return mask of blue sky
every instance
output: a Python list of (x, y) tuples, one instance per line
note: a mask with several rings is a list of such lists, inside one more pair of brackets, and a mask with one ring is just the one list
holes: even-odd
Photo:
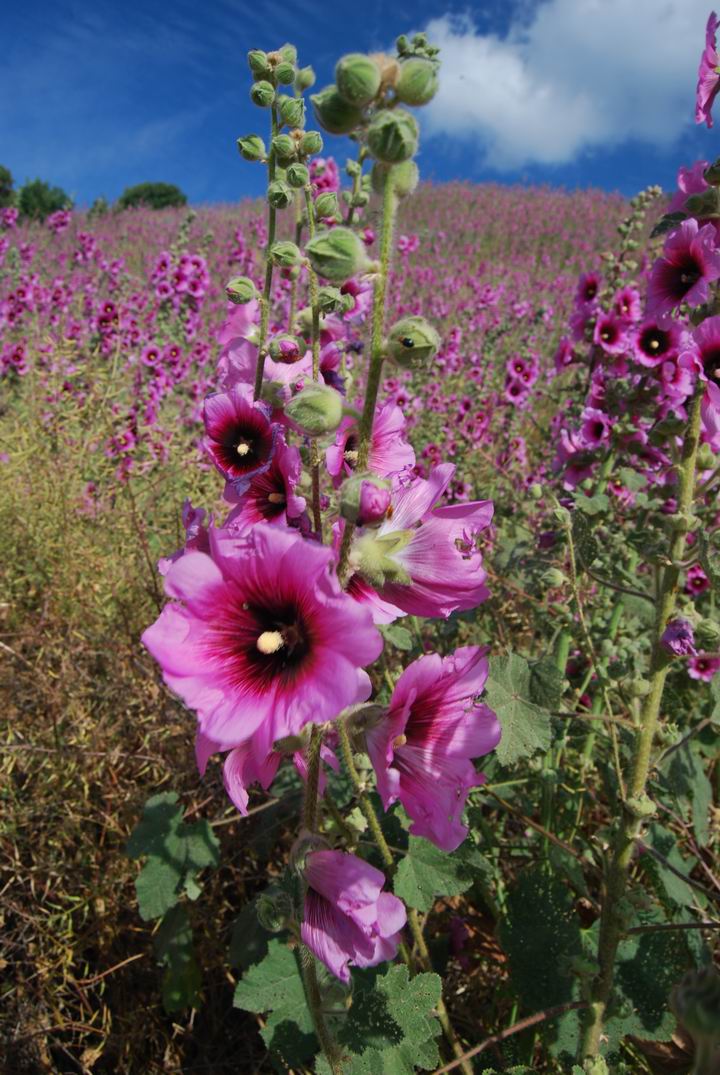
[[(9, 166), (18, 182), (38, 176), (60, 185), (84, 205), (100, 194), (113, 200), (127, 185), (149, 179), (177, 182), (193, 202), (231, 201), (262, 190), (262, 167), (241, 162), (234, 145), (238, 134), (264, 133), (268, 114), (250, 104), (246, 51), (252, 47), (274, 48), (289, 40), (298, 46), (300, 63), (314, 66), (320, 87), (331, 80), (335, 60), (344, 52), (388, 49), (398, 33), (427, 28), (445, 60), (440, 94), (430, 106), (419, 111), (423, 135), (419, 162), (423, 176), (439, 181), (461, 177), (582, 187), (597, 186), (630, 194), (654, 181), (670, 189), (679, 164), (720, 155), (720, 139), (692, 122), (696, 73), (708, 10), (705, 0), (524, 0), (466, 4), (434, 0), (315, 3), (308, 0), (218, 0), (124, 1), (30, 0), (3, 9), (4, 58), (0, 71), (0, 162)], [(325, 148), (344, 160), (350, 143), (328, 137)]]

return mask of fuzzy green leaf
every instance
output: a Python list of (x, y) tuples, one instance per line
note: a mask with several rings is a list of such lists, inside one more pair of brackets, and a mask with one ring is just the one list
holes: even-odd
[(484, 701), (497, 715), (503, 733), (495, 752), (500, 763), (507, 766), (523, 757), (529, 757), (539, 751), (546, 752), (551, 746), (551, 730), (549, 713), (531, 701), (530, 684), (530, 669), (526, 660), (518, 655), (512, 654), (502, 657), (491, 657)]
[(530, 664), (530, 697), (532, 702), (541, 707), (551, 710), (556, 710), (560, 703), (564, 688), (564, 674), (557, 666), (554, 660), (550, 658), (545, 658)]
[(430, 911), (436, 897), (458, 895), (467, 890), (479, 874), (490, 874), (491, 868), (481, 854), (470, 844), (464, 845), (454, 853), (444, 852), (422, 837), (410, 837), (408, 851), (400, 863), (394, 880), (394, 892), (409, 906), (424, 912)]
[(178, 899), (178, 891), (182, 878), (182, 870), (170, 863), (155, 857), (150, 857), (136, 878), (135, 885), (140, 914), (145, 922), (162, 916), (176, 904)]

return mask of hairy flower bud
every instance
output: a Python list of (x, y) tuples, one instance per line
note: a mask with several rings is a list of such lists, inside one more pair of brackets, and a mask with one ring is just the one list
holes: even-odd
[(286, 43), (277, 50), (282, 60), (295, 64), (297, 63), (297, 47), (289, 43)]
[(267, 108), (271, 106), (275, 100), (275, 90), (271, 83), (264, 80), (256, 81), (251, 87), (250, 92), (251, 101), (259, 107)]
[(567, 584), (568, 580), (564, 573), (557, 568), (551, 567), (546, 570), (541, 577), (541, 582), (549, 588), (553, 589), (561, 587)]
[(716, 219), (720, 218), (720, 189), (714, 186), (712, 186), (705, 190), (699, 193), (692, 194), (685, 200), (685, 209), (688, 214), (701, 219)]
[(428, 103), (435, 95), (439, 85), (437, 73), (437, 63), (432, 60), (421, 57), (414, 57), (404, 60), (400, 65), (400, 72), (395, 88), (399, 100), (408, 105), (419, 106)]
[(361, 124), (362, 118), (362, 110), (350, 104), (340, 95), (335, 86), (329, 86), (310, 97), (318, 123), (329, 133), (338, 135), (349, 133)]
[(260, 895), (256, 903), (256, 910), (258, 921), (261, 927), (269, 932), (279, 932), (285, 929), (294, 916), (293, 904), (289, 894), (279, 890), (271, 889)]
[(311, 437), (318, 437), (333, 432), (339, 427), (343, 414), (343, 398), (336, 390), (326, 385), (312, 382), (304, 388), (286, 404), (284, 412), (286, 416), (299, 432)]
[(290, 186), (296, 189), (300, 189), (306, 186), (310, 181), (310, 176), (308, 168), (304, 164), (298, 163), (293, 163), (287, 168), (286, 177)]
[(290, 85), (294, 83), (296, 74), (296, 70), (294, 64), (283, 59), (275, 68), (274, 75), (278, 84), (285, 85)]
[(297, 152), (297, 145), (295, 140), (288, 134), (285, 133), (274, 136), (271, 144), (277, 162), (283, 167), (295, 160)]
[(240, 136), (237, 140), (238, 150), (244, 159), (250, 161), (260, 161), (266, 158), (267, 153), (264, 141), (260, 136), (256, 135)]
[(293, 200), (293, 190), (282, 180), (274, 180), (268, 187), (267, 195), (270, 205), (277, 209), (284, 209), (291, 205)]
[(256, 79), (266, 79), (272, 74), (272, 69), (266, 52), (262, 50), (255, 49), (248, 51), (248, 60), (249, 66), (253, 75)]
[(318, 304), (322, 314), (339, 313), (343, 313), (352, 309), (355, 304), (355, 300), (353, 296), (349, 294), (344, 294), (337, 288), (330, 286), (325, 286), (319, 289), (318, 296)]
[(315, 272), (320, 276), (337, 283), (343, 283), (351, 277), (364, 270), (367, 264), (367, 257), (363, 242), (356, 233), (346, 227), (337, 227), (318, 234), (306, 244), (305, 250)]
[(270, 250), (269, 256), (271, 261), (280, 268), (290, 268), (298, 264), (301, 258), (301, 254), (299, 249), (296, 244), (288, 240), (282, 240), (274, 243)]
[(231, 279), (226, 286), (226, 294), (228, 299), (235, 304), (246, 304), (257, 298), (257, 291), (254, 283), (249, 277), (243, 276), (239, 276)]
[(418, 129), (417, 122), (411, 114), (401, 109), (390, 110), (384, 109), (375, 114), (368, 128), (368, 147), (373, 157), (383, 163), (394, 164), (408, 160), (414, 156), (418, 148)]
[(292, 128), (300, 128), (304, 127), (305, 121), (305, 103), (303, 99), (284, 95), (278, 97), (278, 111), (281, 122), (286, 125)]
[(275, 361), (285, 364), (293, 364), (302, 359), (306, 351), (305, 344), (295, 336), (285, 333), (273, 337), (269, 344), (269, 351), (271, 358)]
[(381, 74), (379, 68), (369, 56), (358, 53), (352, 53), (341, 58), (338, 62), (335, 69), (335, 78), (338, 91), (345, 101), (357, 107), (363, 107), (370, 103), (379, 91), (381, 83)]
[(320, 153), (323, 148), (323, 141), (320, 132), (313, 130), (303, 132), (302, 138), (299, 144), (299, 152), (304, 156), (308, 156)]
[(372, 189), (378, 194), (382, 194), (389, 176), (391, 176), (395, 194), (400, 198), (411, 195), (417, 187), (419, 180), (419, 172), (416, 162), (409, 160), (396, 165), (391, 165), (375, 162), (371, 172)]
[(720, 645), (720, 625), (715, 621), (708, 619), (701, 619), (695, 628), (694, 634), (696, 643), (703, 650), (715, 651)]
[(319, 194), (315, 201), (315, 211), (318, 219), (331, 219), (338, 222), (342, 219), (340, 212), (336, 193), (328, 191), (324, 191)]
[(315, 72), (312, 66), (307, 66), (298, 70), (295, 77), (295, 87), (298, 92), (301, 93), (310, 88), (315, 84), (316, 78)]
[(386, 356), (403, 368), (419, 369), (426, 367), (433, 359), (440, 347), (440, 338), (434, 327), (421, 316), (408, 316), (395, 323), (390, 330), (386, 343)]
[(386, 516), (391, 504), (391, 482), (372, 474), (354, 475), (343, 483), (340, 501), (340, 514), (349, 522), (361, 527), (378, 526)]

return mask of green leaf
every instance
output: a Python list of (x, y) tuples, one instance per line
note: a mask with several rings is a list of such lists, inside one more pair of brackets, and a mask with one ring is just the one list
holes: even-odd
[(598, 548), (597, 541), (592, 531), (592, 526), (586, 515), (579, 511), (574, 511), (572, 517), (572, 538), (578, 560), (582, 566), (590, 566), (598, 554)]
[(242, 908), (233, 924), (230, 942), (228, 959), (232, 967), (246, 970), (254, 964), (260, 962), (267, 954), (269, 944), (273, 937), (271, 933), (263, 928), (258, 921), (255, 902), (254, 900)]
[(530, 664), (530, 697), (532, 702), (541, 707), (551, 710), (556, 710), (560, 703), (564, 690), (564, 674), (557, 666), (554, 660), (550, 658), (544, 658)]
[(408, 850), (398, 867), (394, 882), (394, 892), (409, 906), (424, 912), (429, 912), (437, 896), (456, 896), (467, 890), (479, 874), (487, 875), (491, 873), (491, 866), (471, 844), (466, 844), (453, 853), (444, 852), (422, 837), (410, 837)]
[(194, 956), (192, 941), (192, 929), (185, 908), (181, 905), (176, 905), (166, 913), (154, 938), (154, 945), (158, 958), (166, 967), (162, 986), (163, 1004), (167, 1012), (172, 1013), (198, 1004), (202, 980), (200, 970)]
[[(649, 852), (645, 851), (640, 857), (638, 861), (643, 872), (650, 880), (660, 900), (671, 909), (678, 907), (691, 907), (696, 901), (704, 905), (704, 897), (685, 881)], [(660, 853), (670, 866), (683, 875), (688, 875), (694, 864), (684, 859), (678, 849), (673, 833), (654, 822), (648, 828), (646, 844)]]
[(695, 837), (701, 845), (706, 844), (709, 832), (709, 814), (712, 801), (712, 786), (706, 774), (703, 760), (694, 744), (688, 741), (673, 752), (665, 766), (665, 782), (674, 798), (676, 807), (683, 815), (690, 809)]
[(486, 686), (485, 701), (496, 714), (501, 725), (502, 735), (495, 752), (500, 763), (507, 766), (522, 757), (529, 757), (539, 751), (546, 752), (551, 746), (551, 727), (549, 713), (531, 701), (530, 690), (530, 669), (526, 660), (518, 655), (512, 654), (504, 657), (491, 657), (489, 663), (489, 674)]
[(598, 493), (591, 497), (581, 494), (577, 494), (575, 498), (575, 506), (577, 510), (587, 515), (593, 516), (607, 511), (609, 507), (609, 499), (607, 495), (602, 493)]
[(217, 867), (219, 863), (219, 842), (211, 826), (207, 820), (201, 819), (190, 825), (183, 825), (180, 830), (180, 835), (184, 839), (185, 851), (185, 868), (190, 871), (196, 872), (208, 867)]
[(296, 1014), (304, 1012), (307, 1008), (304, 989), (298, 956), (288, 946), (276, 939), (269, 942), (267, 956), (258, 964), (253, 965), (236, 985), (233, 1003), (235, 1007), (257, 1013), (287, 1009)]
[(686, 213), (679, 211), (665, 214), (654, 227), (650, 234), (650, 238), (655, 238), (677, 227), (682, 221), (686, 219)]
[(182, 822), (183, 808), (177, 804), (178, 796), (176, 792), (167, 792), (150, 797), (145, 804), (142, 818), (133, 831), (126, 845), (127, 854), (132, 858), (137, 858), (143, 855), (152, 855), (167, 859), (178, 859), (182, 857), (182, 845), (177, 833)]
[(411, 632), (406, 628), (396, 625), (381, 626), (380, 630), (385, 639), (398, 649), (402, 651), (410, 651), (413, 647), (413, 640)]
[(136, 878), (135, 885), (140, 914), (145, 922), (162, 916), (176, 904), (178, 899), (178, 891), (182, 878), (182, 870), (160, 858), (150, 857)]

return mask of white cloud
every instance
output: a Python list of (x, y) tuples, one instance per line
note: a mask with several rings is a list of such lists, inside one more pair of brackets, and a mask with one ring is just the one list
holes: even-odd
[(561, 164), (574, 160), (583, 150), (637, 139), (655, 146), (669, 147), (692, 122), (697, 71), (710, 0), (547, 0), (534, 9), (525, 23), (516, 18), (505, 38), (478, 32), (469, 16), (434, 18), (425, 28), (431, 41), (441, 47), (441, 87), (434, 101), (423, 110), (424, 127), (428, 134), (446, 133), (472, 141), (480, 150), (485, 165), (504, 172), (532, 163)]

